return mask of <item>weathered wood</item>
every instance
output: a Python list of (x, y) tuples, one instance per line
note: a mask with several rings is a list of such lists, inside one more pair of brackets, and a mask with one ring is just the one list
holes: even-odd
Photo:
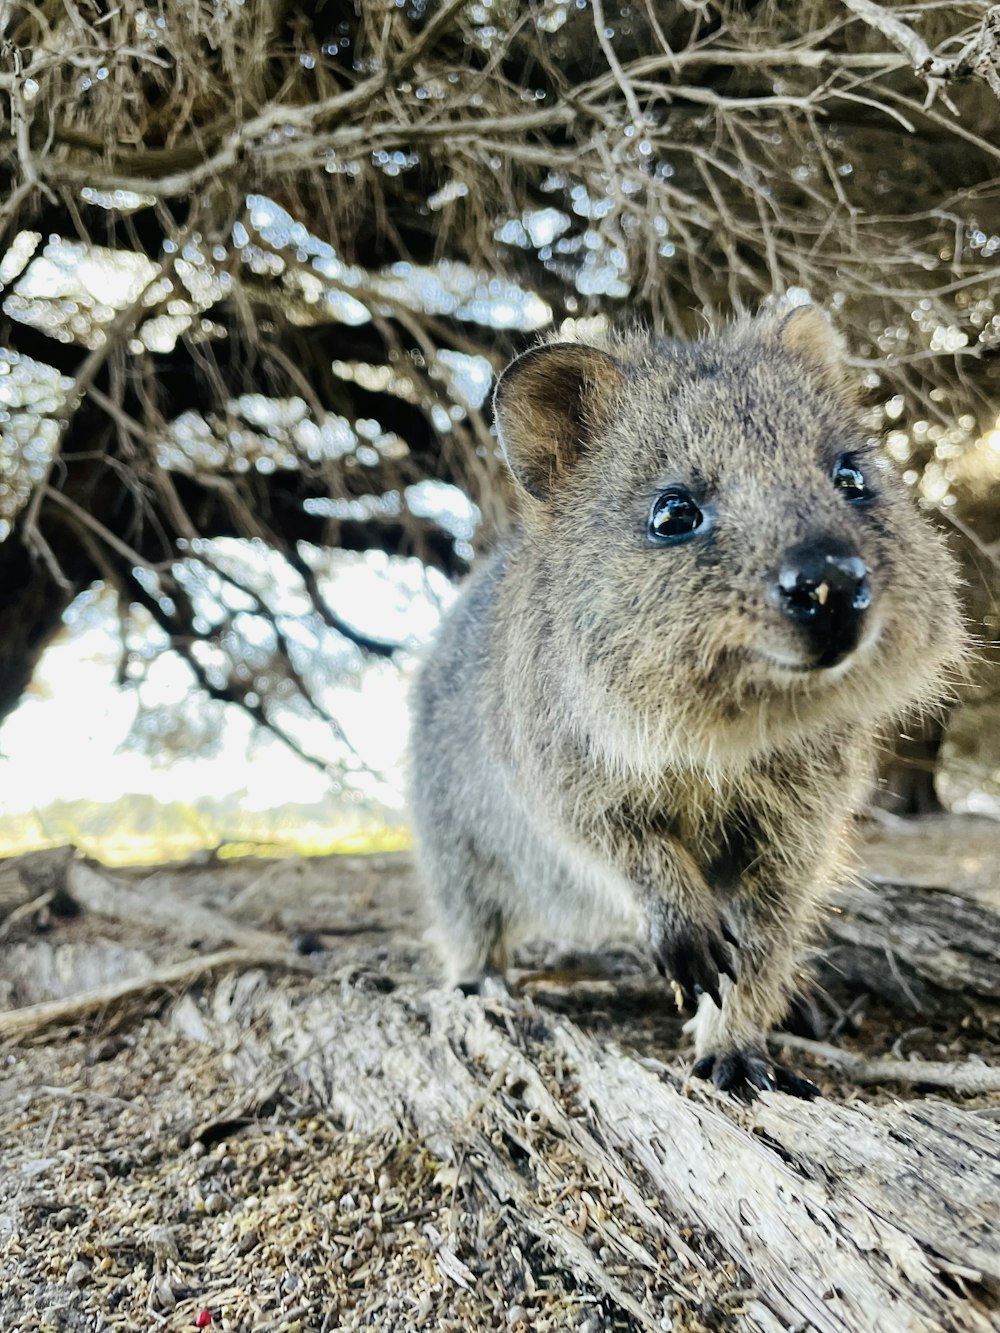
[[(943, 991), (1000, 1001), (1000, 888), (995, 869), (1000, 859), (1000, 829), (984, 820), (929, 819), (905, 826), (891, 837), (875, 833), (864, 849), (869, 866), (866, 878), (835, 891), (825, 921), (825, 935), (817, 949), (817, 965), (823, 978), (841, 977), (909, 1011), (932, 1006)], [(215, 947), (230, 944), (252, 949), (282, 946), (280, 937), (240, 921), (237, 903), (233, 912), (218, 911), (171, 887), (160, 873), (153, 892), (73, 855), (72, 848), (59, 848), (0, 861), (0, 916), (29, 908), (34, 901), (59, 894), (93, 913)], [(391, 928), (399, 922), (396, 902), (383, 901), (380, 923)]]
[(857, 1085), (883, 1085), (890, 1083), (947, 1089), (956, 1093), (976, 1095), (1000, 1091), (1000, 1068), (972, 1060), (943, 1062), (920, 1059), (866, 1058), (832, 1045), (784, 1033), (775, 1033), (770, 1040), (774, 1046), (804, 1053), (846, 1076)]
[[(720, 1107), (680, 1092), (629, 1058), (562, 1028), (557, 1037), (575, 1064), (593, 1116), (625, 1162), (639, 1162), (673, 1206), (690, 1209), (752, 1274), (772, 1308), (783, 1318), (829, 1332), (988, 1328), (992, 1322), (971, 1302), (957, 1301), (940, 1276), (950, 1271), (940, 1258), (959, 1265), (971, 1280), (998, 1276), (999, 1135), (969, 1114), (941, 1104), (924, 1104), (918, 1112), (905, 1107), (843, 1107), (828, 1103), (800, 1105), (780, 1096), (763, 1097), (738, 1126)], [(969, 1186), (957, 1193), (956, 1176)], [(921, 1141), (934, 1143), (929, 1153), (920, 1148)]]
[(0, 940), (21, 915), (36, 904), (47, 904), (58, 898), (94, 915), (164, 933), (178, 939), (212, 947), (228, 944), (256, 951), (283, 948), (281, 937), (243, 924), (237, 919), (176, 892), (160, 880), (152, 893), (78, 855), (72, 846), (38, 851), (0, 861)]
[(154, 996), (190, 985), (206, 976), (228, 969), (242, 970), (266, 965), (307, 970), (307, 964), (288, 953), (280, 953), (272, 948), (266, 950), (230, 949), (184, 959), (176, 963), (155, 967), (148, 971), (63, 998), (44, 1001), (0, 1013), (0, 1040), (20, 1041), (52, 1028), (60, 1028), (86, 1020), (99, 1012), (138, 998)]
[(822, 969), (844, 975), (892, 1003), (915, 1009), (932, 1006), (935, 993), (942, 991), (1000, 1000), (1000, 914), (972, 898), (944, 887), (920, 886), (883, 879), (877, 882), (861, 882), (837, 890), (827, 922), (829, 942), (822, 950)]
[(82, 909), (115, 920), (133, 923), (140, 922), (148, 929), (162, 931), (176, 938), (206, 946), (233, 945), (256, 954), (281, 951), (289, 946), (280, 936), (243, 925), (232, 917), (178, 894), (162, 884), (157, 885), (155, 893), (145, 895), (140, 887), (130, 885), (86, 861), (78, 860), (67, 863), (65, 874), (65, 891)]
[[(895, 1333), (936, 1329), (973, 1333), (1000, 1326), (993, 1297), (955, 1294), (956, 1275), (981, 1293), (1000, 1289), (1000, 1135), (992, 1122), (943, 1102), (840, 1106), (830, 1100), (808, 1105), (773, 1094), (748, 1109), (699, 1085), (683, 1086), (666, 1067), (604, 1045), (565, 1021), (550, 1029), (534, 1007), (487, 1006), (443, 992), (376, 996), (352, 988), (292, 1005), (262, 984), (229, 1010), (222, 995), (216, 998), (217, 1040), (238, 1045), (248, 1071), (286, 1069), (295, 1095), (336, 1110), (351, 1126), (385, 1130), (412, 1123), (437, 1152), (461, 1160), (582, 1278), (595, 1283), (644, 1330), (661, 1327), (663, 1290), (642, 1286), (643, 1274), (665, 1278), (655, 1245), (627, 1244), (608, 1222), (657, 1240), (678, 1261), (693, 1258), (683, 1233), (692, 1224), (720, 1241), (728, 1257), (750, 1275), (767, 1311), (786, 1325), (803, 1324), (826, 1333)], [(596, 1228), (614, 1258), (595, 1265), (594, 1251), (547, 1196), (567, 1182), (555, 1144), (571, 1145), (573, 1169), (604, 1183), (620, 1201), (613, 1215), (584, 1219), (584, 1239)], [(561, 1076), (554, 1082), (550, 1063), (555, 1055)]]
[[(302, 1123), (339, 1124), (366, 1144), (413, 1144), (437, 1163), (453, 1204), (426, 1236), (431, 1282), (420, 1309), (433, 1311), (436, 1291), (469, 1291), (484, 1311), (504, 1276), (475, 1248), (474, 1237), (500, 1234), (597, 1312), (587, 1330), (737, 1327), (750, 1333), (812, 1328), (824, 1333), (980, 1333), (1000, 1327), (1000, 1130), (997, 1125), (996, 964), (988, 955), (1000, 912), (987, 836), (976, 854), (960, 855), (952, 879), (914, 853), (908, 873), (846, 889), (832, 923), (835, 953), (897, 980), (901, 1004), (910, 992), (929, 1005), (923, 1063), (883, 1057), (898, 1028), (881, 1010), (850, 1051), (790, 1040), (825, 1063), (834, 1095), (811, 1106), (771, 1094), (748, 1108), (683, 1075), (689, 1058), (676, 1015), (639, 956), (617, 955), (625, 976), (556, 987), (543, 980), (536, 999), (465, 1000), (435, 985), (431, 953), (419, 937), (419, 910), (402, 859), (288, 863), (261, 870), (222, 865), (178, 872), (149, 884), (65, 859), (30, 862), (21, 905), (67, 891), (84, 909), (75, 919), (45, 918), (46, 934), (34, 934), (32, 910), (15, 919), (0, 956), (18, 1004), (53, 993), (59, 984), (81, 992), (0, 1015), (0, 1039), (18, 1040), (71, 1026), (92, 1031), (105, 1004), (125, 1004), (129, 1021), (157, 996), (157, 1018), (144, 1027), (159, 1055), (125, 1046), (104, 1092), (137, 1087), (163, 1125), (174, 1115), (171, 1087), (225, 1088), (225, 1099), (185, 1111), (182, 1143), (202, 1149), (246, 1130), (309, 1135)], [(34, 1080), (66, 1099), (91, 1096), (92, 1075), (78, 1062)], [(248, 939), (262, 947), (173, 961), (188, 933), (203, 939)], [(332, 921), (329, 953), (295, 960), (283, 940), (306, 923), (321, 934)], [(909, 1081), (909, 1100), (857, 1089), (875, 1075)], [(915, 1087), (936, 1081), (972, 1100), (963, 1105), (914, 1096)], [(16, 1080), (56, 1049), (23, 1044), (12, 1067)], [(248, 1290), (255, 1279), (235, 1249), (227, 1262)], [(377, 1246), (350, 1281), (380, 1270)], [(90, 944), (92, 970), (61, 965), (83, 957)], [(143, 912), (144, 891), (169, 910)], [(72, 1206), (90, 1209), (82, 1184)], [(280, 921), (281, 935), (258, 928)]]
[[(304, 1005), (289, 1004), (283, 992), (269, 993), (261, 977), (259, 987), (240, 992), (232, 980), (222, 983), (212, 1008), (218, 1027), (207, 1026), (204, 1039), (225, 1043), (238, 1068), (257, 1079), (283, 1070), (286, 1090), (321, 1107), (332, 1108), (351, 1129), (372, 1133), (398, 1133), (403, 1125), (414, 1125), (432, 1150), (474, 1175), (502, 1208), (509, 1210), (527, 1239), (534, 1236), (552, 1248), (578, 1278), (601, 1291), (642, 1330), (661, 1331), (672, 1299), (691, 1309), (699, 1304), (698, 1283), (712, 1275), (684, 1235), (686, 1218), (658, 1211), (644, 1196), (643, 1187), (626, 1172), (609, 1173), (607, 1150), (573, 1121), (523, 1047), (524, 1012), (485, 1008), (446, 991), (419, 997), (382, 997), (344, 986), (336, 997), (317, 996)], [(749, 1298), (744, 1315), (746, 1333), (774, 1326), (767, 1310)], [(610, 1186), (623, 1200), (614, 1211), (596, 1198)]]

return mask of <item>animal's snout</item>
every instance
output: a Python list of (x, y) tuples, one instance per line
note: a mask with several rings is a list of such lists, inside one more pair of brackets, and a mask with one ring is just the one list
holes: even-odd
[(800, 543), (786, 552), (778, 573), (776, 586), (777, 602), (784, 614), (804, 630), (815, 657), (813, 664), (819, 668), (833, 666), (847, 656), (858, 644), (865, 615), (873, 600), (867, 566), (843, 541), (828, 536)]

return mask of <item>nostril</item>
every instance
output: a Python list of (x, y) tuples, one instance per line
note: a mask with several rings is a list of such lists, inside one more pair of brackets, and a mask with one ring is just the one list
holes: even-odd
[(835, 575), (846, 583), (853, 582), (858, 583), (867, 576), (867, 568), (863, 560), (857, 556), (843, 557), (834, 556), (829, 554), (824, 557), (824, 563), (828, 572)]
[(861, 557), (811, 552), (797, 560), (788, 560), (779, 571), (777, 582), (782, 601), (788, 614), (797, 619), (834, 618), (847, 613), (861, 613), (870, 606), (872, 599), (867, 567)]
[[(805, 616), (813, 615), (826, 600), (827, 586), (818, 584), (811, 579), (803, 578), (797, 570), (782, 570), (779, 576), (779, 587), (784, 601), (789, 611)], [(821, 585), (824, 592), (819, 593)]]
[(871, 594), (867, 567), (860, 557), (840, 557), (826, 556), (827, 574), (831, 588), (852, 597), (852, 604), (857, 609), (864, 609), (870, 604)]

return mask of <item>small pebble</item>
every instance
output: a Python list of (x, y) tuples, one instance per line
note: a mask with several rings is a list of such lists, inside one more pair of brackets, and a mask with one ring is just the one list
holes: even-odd
[(149, 1229), (144, 1238), (146, 1244), (152, 1253), (155, 1262), (159, 1264), (178, 1261), (179, 1255), (177, 1240), (177, 1233), (174, 1227), (158, 1225)]
[(240, 1235), (237, 1245), (237, 1249), (240, 1254), (244, 1255), (255, 1249), (259, 1242), (259, 1236), (256, 1231), (252, 1230)]
[(176, 1305), (176, 1297), (170, 1284), (166, 1282), (160, 1282), (155, 1289), (155, 1293), (158, 1305), (161, 1310), (168, 1311), (173, 1310)]
[(229, 1205), (228, 1199), (222, 1194), (218, 1192), (212, 1192), (207, 1195), (204, 1201), (204, 1211), (210, 1216), (214, 1216), (226, 1211)]
[(352, 1212), (357, 1209), (357, 1205), (353, 1195), (349, 1193), (345, 1193), (341, 1198), (339, 1202), (340, 1211), (345, 1212)]
[(82, 1261), (76, 1261), (70, 1267), (65, 1276), (65, 1280), (69, 1286), (78, 1287), (86, 1280), (90, 1273), (90, 1266)]

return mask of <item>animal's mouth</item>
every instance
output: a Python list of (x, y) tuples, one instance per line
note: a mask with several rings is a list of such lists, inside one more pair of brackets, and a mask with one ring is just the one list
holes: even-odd
[(870, 658), (881, 635), (881, 622), (871, 624), (857, 645), (831, 663), (826, 656), (812, 657), (782, 648), (758, 647), (751, 654), (751, 659), (774, 685), (807, 685), (822, 689), (834, 685)]

